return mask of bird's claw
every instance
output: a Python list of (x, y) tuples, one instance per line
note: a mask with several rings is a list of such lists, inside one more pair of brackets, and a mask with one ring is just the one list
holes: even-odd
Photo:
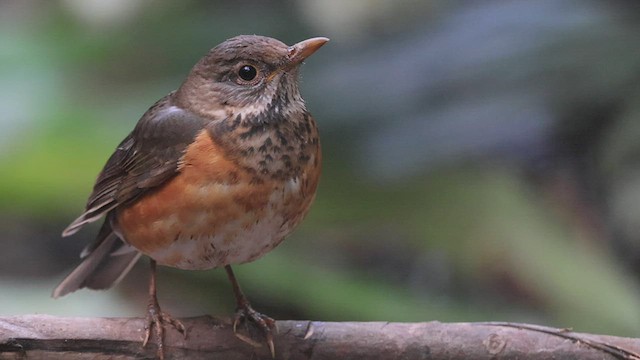
[(144, 348), (148, 343), (151, 337), (151, 333), (154, 332), (157, 340), (157, 355), (160, 360), (164, 360), (164, 340), (165, 326), (170, 325), (183, 335), (186, 338), (186, 330), (183, 324), (179, 320), (175, 319), (168, 314), (162, 311), (161, 310), (158, 304), (151, 303), (148, 307), (145, 326), (145, 335), (142, 346)]
[(275, 358), (275, 350), (273, 334), (277, 329), (275, 320), (254, 310), (251, 306), (247, 305), (246, 306), (239, 308), (236, 312), (233, 324), (233, 331), (236, 337), (245, 342), (255, 347), (259, 347), (262, 345), (250, 337), (238, 332), (238, 325), (250, 322), (254, 324), (264, 335), (272, 357)]

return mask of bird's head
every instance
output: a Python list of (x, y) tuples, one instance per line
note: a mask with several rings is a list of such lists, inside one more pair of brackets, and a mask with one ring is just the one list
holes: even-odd
[(298, 89), (298, 72), (300, 64), (329, 40), (322, 37), (308, 39), (291, 46), (272, 38), (254, 35), (242, 35), (227, 40), (210, 50), (193, 68), (177, 94), (179, 101), (186, 109), (213, 119), (221, 119), (232, 115), (244, 118), (254, 117), (268, 110), (285, 116), (290, 112), (304, 110), (304, 104)]

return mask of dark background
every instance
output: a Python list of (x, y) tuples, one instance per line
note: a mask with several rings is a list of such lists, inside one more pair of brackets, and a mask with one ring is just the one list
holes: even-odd
[[(82, 291), (57, 300), (48, 297), (55, 284), (77, 264), (79, 251), (96, 233), (95, 227), (61, 240), (60, 231), (81, 212), (96, 175), (110, 154), (149, 105), (179, 85), (197, 59), (222, 40), (242, 33), (269, 35), (290, 44), (312, 36), (329, 36), (332, 41), (311, 58), (302, 70), (302, 93), (319, 123), (325, 155), (324, 172), (314, 207), (303, 225), (282, 245), (259, 261), (235, 268), (240, 281), (256, 308), (280, 319), (420, 321), (523, 321), (619, 335), (640, 336), (639, 250), (640, 224), (640, 55), (640, 10), (634, 1), (545, 0), (461, 1), (429, 0), (375, 1), (128, 1), (69, 0), (63, 1), (0, 1), (0, 315), (35, 313), (93, 316), (144, 315), (148, 273), (144, 259), (118, 287), (107, 292)], [(190, 272), (161, 268), (158, 293), (165, 310), (177, 316), (209, 314), (229, 317), (235, 304), (223, 271)]]

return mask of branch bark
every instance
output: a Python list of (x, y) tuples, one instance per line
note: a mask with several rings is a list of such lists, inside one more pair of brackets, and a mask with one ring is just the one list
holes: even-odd
[[(640, 339), (576, 333), (565, 330), (525, 324), (503, 323), (443, 323), (435, 322), (421, 323), (278, 321), (279, 332), (275, 339), (277, 359), (283, 359), (496, 359), (547, 359), (551, 358), (610, 359), (640, 359)], [(142, 318), (68, 318), (43, 315), (27, 315), (0, 318), (0, 359), (131, 359), (154, 358), (156, 353), (155, 345), (151, 342), (145, 350), (141, 346), (144, 322)], [(267, 345), (256, 348), (234, 336), (230, 323), (205, 316), (181, 320), (187, 329), (187, 339), (172, 329), (166, 331), (166, 359), (271, 359)]]

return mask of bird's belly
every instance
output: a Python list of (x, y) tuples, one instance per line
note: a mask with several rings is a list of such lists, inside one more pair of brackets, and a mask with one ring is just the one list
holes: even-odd
[(161, 264), (184, 269), (206, 269), (219, 267), (229, 264), (242, 263), (254, 260), (268, 252), (281, 242), (292, 229), (291, 219), (285, 219), (283, 215), (283, 203), (274, 192), (264, 207), (253, 209), (225, 209), (225, 205), (217, 210), (215, 201), (207, 208), (193, 208), (182, 213), (183, 221), (177, 219), (181, 216), (172, 215), (159, 222), (159, 232), (168, 233), (169, 237), (173, 236), (173, 240), (166, 246), (149, 249), (147, 254)]
[(187, 176), (178, 176), (156, 192), (148, 195), (118, 213), (117, 228), (127, 242), (155, 260), (160, 264), (185, 269), (207, 269), (255, 260), (279, 244), (304, 217), (313, 199), (314, 191), (308, 192), (306, 181), (293, 179), (275, 184), (263, 184), (259, 185), (247, 183), (229, 184), (190, 182)]

